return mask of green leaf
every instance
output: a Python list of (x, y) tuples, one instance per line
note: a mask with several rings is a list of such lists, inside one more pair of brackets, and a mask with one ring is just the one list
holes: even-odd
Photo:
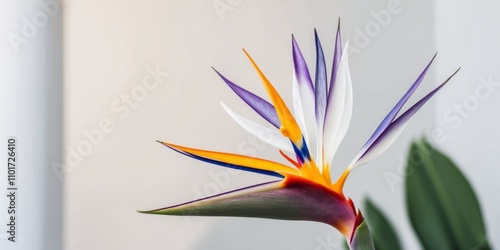
[(350, 250), (350, 248), (347, 240), (345, 240), (343, 245), (343, 249), (346, 250)]
[(402, 249), (400, 242), (396, 233), (391, 223), (387, 220), (385, 216), (376, 206), (370, 199), (365, 199), (365, 216), (369, 227), (372, 234), (375, 249), (380, 250), (395, 250)]
[(366, 220), (363, 220), (358, 226), (355, 231), (350, 244), (350, 249), (353, 250), (375, 250), (375, 248), (373, 242), (368, 225), (367, 226)]
[(427, 141), (423, 140), (412, 145), (407, 165), (406, 194), (408, 212), (412, 225), (424, 248), (431, 250), (453, 250), (490, 249), (487, 238), (479, 204), (472, 188), (464, 176), (454, 163), (446, 156), (430, 146)]

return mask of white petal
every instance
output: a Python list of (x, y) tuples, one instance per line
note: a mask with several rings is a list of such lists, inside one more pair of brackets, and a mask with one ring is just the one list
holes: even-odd
[(302, 108), (301, 101), (298, 84), (297, 80), (295, 76), (295, 73), (292, 73), (292, 89), (293, 99), (294, 117), (299, 126), (302, 133), (306, 141), (308, 140), (307, 136), (309, 135), (303, 133), (306, 131), (306, 129)]
[(304, 118), (303, 106), (302, 105), (299, 87), (294, 71), (292, 74), (292, 89), (293, 97), (294, 117), (299, 127), (304, 138), (305, 142), (308, 147), (311, 157), (312, 157), (316, 156), (311, 153), (310, 142), (309, 134), (307, 133), (306, 122)]
[(305, 84), (297, 84), (298, 88), (298, 93), (302, 115), (304, 122), (304, 126), (305, 126), (304, 130), (301, 130), (304, 135), (311, 157), (317, 157), (316, 126), (315, 105), (315, 97), (314, 90)]
[(333, 92), (329, 97), (327, 111), (325, 119), (324, 133), (323, 137), (324, 143), (324, 160), (326, 164), (331, 164), (335, 154), (347, 131), (351, 120), (353, 103), (352, 85), (348, 62), (348, 52), (349, 42), (348, 40), (345, 46), (339, 66), (336, 80), (332, 90)]
[(318, 167), (319, 169), (320, 167), (320, 172), (322, 172), (324, 164), (323, 151), (323, 124), (317, 124), (316, 135), (316, 153), (315, 160)]
[(233, 119), (242, 127), (249, 132), (261, 140), (275, 147), (283, 150), (289, 152), (294, 152), (293, 148), (289, 139), (283, 136), (278, 130), (274, 130), (261, 125), (245, 118), (236, 113), (232, 110), (226, 105), (222, 102), (219, 102), (223, 108), (229, 115)]

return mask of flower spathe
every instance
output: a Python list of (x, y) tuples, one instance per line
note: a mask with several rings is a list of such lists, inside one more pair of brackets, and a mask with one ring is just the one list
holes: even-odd
[[(333, 226), (343, 234), (352, 249), (373, 249), (373, 244), (365, 221), (360, 211), (356, 209), (351, 199), (344, 195), (343, 188), (346, 179), (352, 169), (370, 161), (385, 151), (394, 141), (415, 113), (438, 91), (449, 81), (454, 74), (404, 112), (398, 116), (402, 107), (422, 82), (435, 56), (432, 59), (408, 90), (383, 120), (340, 177), (335, 181), (331, 180), (330, 170), (335, 154), (348, 129), (352, 114), (353, 102), (352, 86), (348, 63), (348, 41), (343, 50), (339, 29), (337, 32), (332, 66), (329, 79), (322, 47), (318, 35), (315, 31), (316, 55), (316, 68), (313, 81), (308, 67), (296, 41), (292, 35), (293, 74), (292, 78), (293, 104), (293, 113), (249, 54), (244, 51), (260, 78), (271, 101), (271, 103), (237, 85), (214, 69), (226, 84), (244, 101), (262, 117), (277, 129), (271, 129), (251, 121), (241, 116), (222, 103), (224, 110), (239, 124), (246, 130), (269, 144), (278, 148), (283, 157), (290, 162), (290, 166), (264, 159), (235, 154), (196, 149), (165, 142), (159, 142), (175, 151), (198, 160), (222, 166), (278, 177), (280, 179), (177, 205), (143, 212), (152, 214), (249, 217), (290, 220), (304, 220), (321, 222)], [(287, 154), (295, 154), (294, 159)]]

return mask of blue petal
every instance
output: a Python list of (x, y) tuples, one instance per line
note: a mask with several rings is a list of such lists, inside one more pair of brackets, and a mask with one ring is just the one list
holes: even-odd
[(434, 55), (434, 56), (416, 80), (407, 91), (404, 95), (392, 109), (382, 121), (369, 139), (365, 144), (360, 151), (362, 155), (387, 128), (393, 121), (396, 116), (400, 110), (418, 87), (423, 80), (427, 72), (435, 58), (437, 54)]
[(334, 56), (332, 66), (332, 70), (331, 74), (330, 85), (328, 91), (328, 100), (329, 100), (332, 93), (333, 86), (335, 83), (337, 75), (338, 67), (339, 67), (342, 55), (342, 43), (340, 29), (340, 18), (338, 22), (338, 27), (336, 36), (336, 40), (334, 50)]
[(457, 73), (459, 69), (449, 77), (449, 78), (436, 88), (429, 93), (396, 119), (383, 131), (380, 135), (366, 150), (352, 167), (358, 166), (370, 160), (379, 155), (387, 149), (394, 141), (408, 122), (412, 116), (436, 93)]
[(322, 131), (324, 119), (326, 107), (327, 97), (327, 76), (325, 60), (323, 50), (318, 35), (315, 29), (316, 55), (316, 66), (315, 85), (316, 119), (318, 123), (318, 126)]

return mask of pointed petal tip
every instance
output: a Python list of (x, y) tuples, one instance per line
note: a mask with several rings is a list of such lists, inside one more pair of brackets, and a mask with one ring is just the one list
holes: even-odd
[(314, 31), (315, 41), (317, 45), (320, 41), (318, 33), (316, 29), (317, 28), (314, 28)]
[(336, 37), (339, 38), (341, 34), (340, 29), (341, 31), (341, 27), (340, 16), (338, 19), (338, 23), (337, 28)]
[(163, 141), (157, 140), (155, 141), (159, 143), (161, 144), (162, 144), (162, 145), (174, 150), (174, 151), (178, 151), (177, 149), (177, 145)]
[(217, 73), (220, 78), (222, 78), (226, 83), (228, 79), (225, 77), (217, 70), (212, 66), (211, 67), (215, 72), (216, 73)]
[(292, 33), (291, 37), (292, 39), (292, 43), (293, 53), (295, 53), (295, 49), (299, 46), (298, 45), (295, 37)]
[(242, 50), (250, 61), (255, 68), (256, 66), (256, 64), (253, 59), (245, 48), (242, 48)]
[(426, 69), (423, 70), (426, 71), (433, 62), (437, 56), (438, 54), (438, 52), (435, 52), (435, 53), (430, 61), (427, 66)]
[(444, 85), (448, 82), (460, 71), (461, 67), (459, 67), (456, 71), (447, 78), (440, 86), (443, 86)]
[(242, 48), (242, 50), (248, 57), (249, 55), (246, 49), (244, 48)]
[(160, 213), (161, 209), (156, 209), (154, 210), (137, 210), (135, 211), (141, 214), (162, 214), (167, 215), (169, 214), (165, 212), (168, 212), (168, 210), (161, 212)]

